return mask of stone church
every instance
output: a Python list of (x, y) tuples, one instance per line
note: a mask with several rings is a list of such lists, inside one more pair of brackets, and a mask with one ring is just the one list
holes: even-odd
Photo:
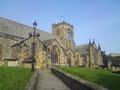
[[(76, 46), (74, 40), (74, 30), (73, 25), (70, 24), (64, 21), (61, 22), (56, 24), (52, 24), (52, 33), (49, 33), (42, 30), (38, 29), (35, 30), (36, 34), (33, 38), (33, 36), (32, 34), (34, 30), (33, 27), (28, 26), (11, 20), (5, 19), (7, 18), (0, 17), (0, 66), (10, 66), (27, 67), (31, 67), (31, 63), (33, 63), (32, 57), (36, 58), (35, 59), (34, 64), (35, 64), (35, 68), (39, 68), (43, 69), (44, 68), (48, 68), (51, 66), (73, 66), (92, 67), (98, 67), (101, 65), (103, 65), (103, 60), (101, 52), (101, 48), (99, 44), (98, 43), (98, 47), (93, 39), (92, 43), (90, 39), (88, 43), (89, 44), (80, 45)], [(33, 40), (35, 40), (35, 48), (34, 49), (33, 47)], [(33, 48), (35, 54), (33, 57), (32, 51), (33, 53)]]

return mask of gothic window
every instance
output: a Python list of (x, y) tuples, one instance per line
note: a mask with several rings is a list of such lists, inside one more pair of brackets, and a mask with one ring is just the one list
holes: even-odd
[(85, 66), (87, 62), (87, 60), (86, 56), (83, 56), (83, 66)]
[(79, 54), (77, 54), (77, 65), (79, 65)]
[(71, 59), (72, 53), (70, 52), (69, 51), (68, 58), (67, 62), (69, 67), (71, 66)]
[(54, 47), (53, 48), (51, 52), (51, 62), (54, 63), (58, 63), (58, 55), (59, 53), (57, 47), (56, 46)]
[(99, 63), (96, 61), (98, 60), (97, 55), (97, 50), (95, 50), (94, 53), (94, 58), (95, 62), (94, 60), (95, 64)]
[(72, 36), (71, 32), (68, 32), (68, 40), (72, 40)]
[(58, 27), (56, 34), (59, 36), (60, 35), (60, 31)]

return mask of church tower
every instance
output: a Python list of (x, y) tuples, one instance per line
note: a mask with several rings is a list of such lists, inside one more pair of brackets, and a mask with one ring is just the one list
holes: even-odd
[(63, 45), (65, 49), (73, 49), (75, 45), (74, 40), (74, 34), (73, 29), (73, 25), (69, 25), (71, 24), (64, 22), (66, 21), (62, 21), (62, 22), (56, 24), (52, 24), (52, 33), (55, 37), (56, 35), (56, 38), (60, 40), (60, 41)]

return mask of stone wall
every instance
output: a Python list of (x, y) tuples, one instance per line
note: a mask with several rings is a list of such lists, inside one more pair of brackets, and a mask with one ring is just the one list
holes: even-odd
[(0, 37), (0, 60), (3, 60), (7, 58), (11, 58), (11, 45), (15, 43), (16, 41), (6, 38)]
[(5, 62), (6, 61), (0, 60), (0, 66), (5, 66), (6, 65)]

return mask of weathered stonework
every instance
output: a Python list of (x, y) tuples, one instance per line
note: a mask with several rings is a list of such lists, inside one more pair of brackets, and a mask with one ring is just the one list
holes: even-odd
[[(38, 68), (45, 69), (43, 68), (48, 68), (51, 66), (75, 66), (94, 67), (98, 67), (99, 65), (103, 65), (103, 61), (101, 53), (101, 48), (96, 46), (95, 41), (94, 41), (91, 43), (90, 41), (89, 44), (77, 46), (75, 46), (74, 37), (74, 33), (73, 26), (64, 21), (62, 22), (57, 24), (53, 24), (52, 27), (52, 34), (40, 30), (36, 30), (36, 32), (40, 34), (40, 37), (35, 37), (35, 56), (34, 54), (35, 62), (35, 67)], [(0, 65), (14, 66), (23, 67), (27, 67), (31, 68), (32, 58), (32, 52), (33, 36), (29, 37), (29, 33), (33, 32), (33, 28), (24, 25), (19, 23), (2, 18), (0, 18)]]
[(52, 26), (52, 34), (56, 36), (60, 41), (63, 45), (65, 49), (70, 49), (74, 48), (75, 44), (74, 46), (74, 34), (73, 27), (70, 25), (66, 24), (66, 22), (60, 22), (62, 23), (54, 24)]
[(13, 45), (16, 41), (13, 40), (8, 38), (0, 37), (0, 60), (4, 60), (4, 59), (12, 57), (11, 56), (11, 45)]

